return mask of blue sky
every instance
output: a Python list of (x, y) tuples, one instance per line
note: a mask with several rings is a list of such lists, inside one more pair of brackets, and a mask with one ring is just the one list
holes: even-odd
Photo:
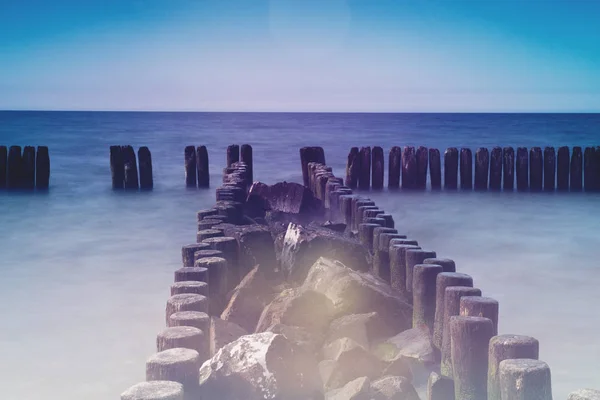
[(0, 0), (0, 109), (135, 110), (267, 111), (464, 112), (600, 112), (600, 1), (555, 0), (481, 1), (331, 0)]

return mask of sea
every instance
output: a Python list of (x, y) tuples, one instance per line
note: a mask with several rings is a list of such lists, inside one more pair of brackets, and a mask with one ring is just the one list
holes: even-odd
[[(263, 182), (302, 181), (299, 148), (303, 146), (322, 146), (335, 175), (343, 177), (348, 152), (352, 146), (382, 146), (386, 154), (392, 146), (423, 146), (444, 149), (448, 147), (539, 146), (588, 146), (600, 144), (600, 114), (366, 114), (268, 113), (38, 112), (0, 112), (0, 145), (49, 145), (51, 161), (50, 191), (27, 193), (0, 191), (0, 381), (0, 397), (5, 400), (115, 400), (128, 387), (145, 379), (145, 360), (155, 352), (156, 334), (164, 328), (164, 311), (174, 270), (181, 265), (181, 246), (195, 241), (195, 211), (212, 206), (226, 160), (226, 147), (230, 144), (252, 144), (254, 151), (254, 178)], [(585, 387), (600, 388), (600, 193), (414, 192), (386, 190), (368, 195), (394, 217), (399, 231), (419, 241), (422, 247), (455, 260), (459, 271), (473, 275), (476, 288), (500, 302), (499, 332), (534, 336), (540, 341), (540, 358), (551, 366), (554, 399), (566, 399), (569, 392)], [(149, 146), (154, 166), (154, 190), (147, 192), (116, 192), (111, 189), (109, 145)], [(186, 189), (184, 178), (184, 146), (208, 146), (211, 176), (211, 189)]]

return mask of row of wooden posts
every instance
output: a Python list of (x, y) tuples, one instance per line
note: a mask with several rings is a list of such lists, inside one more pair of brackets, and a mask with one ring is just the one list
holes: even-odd
[[(191, 187), (208, 188), (210, 185), (209, 160), (208, 152), (206, 146), (187, 146), (184, 150), (184, 165), (186, 186)], [(230, 167), (235, 163), (241, 161), (247, 166), (250, 184), (253, 179), (253, 150), (251, 145), (244, 143), (241, 147), (238, 145), (228, 145), (226, 153), (226, 168)]]
[[(513, 147), (495, 147), (490, 151), (486, 148), (477, 148), (474, 159), (470, 148), (448, 148), (444, 153), (444, 189), (453, 190), (460, 188), (464, 190), (514, 190), (516, 176), (516, 190), (521, 191), (555, 191), (600, 191), (600, 147), (586, 147), (584, 151), (579, 147), (573, 147), (572, 153), (567, 145), (556, 150), (552, 147), (532, 147), (529, 151), (524, 147), (517, 147), (516, 154)], [(433, 148), (405, 146), (402, 150), (398, 145), (389, 150), (388, 181), (388, 189), (426, 189), (427, 183), (428, 169), (431, 188), (437, 190), (442, 188), (442, 166), (440, 150)], [(380, 190), (384, 188), (384, 151), (382, 147), (352, 147), (348, 155), (345, 182), (348, 188), (366, 190), (371, 189)]]
[[(110, 146), (110, 163), (112, 183), (112, 188), (118, 190), (122, 189), (131, 190), (135, 190), (140, 189), (145, 190), (149, 190), (153, 188), (153, 176), (151, 152), (146, 146), (138, 148), (138, 159), (136, 162), (136, 154), (132, 146), (128, 145), (124, 146)], [(138, 165), (139, 167), (139, 179), (138, 176)]]
[(425, 328), (440, 355), (441, 375), (432, 372), (428, 384), (428, 400), (506, 400), (523, 399), (552, 400), (550, 367), (539, 359), (539, 342), (535, 338), (519, 335), (498, 335), (498, 301), (483, 296), (480, 289), (474, 288), (472, 276), (456, 272), (455, 261), (438, 257), (436, 252), (423, 249), (416, 240), (410, 239), (399, 231), (391, 216), (377, 207), (374, 201), (356, 194), (322, 162), (325, 158), (322, 147), (309, 147), (300, 150), (303, 174), (307, 185), (324, 204), (332, 220), (345, 222), (348, 228), (373, 255), (372, 273), (386, 282), (413, 305), (413, 328)]
[(22, 150), (21, 146), (14, 145), (9, 148), (5, 146), (0, 146), (0, 189), (12, 189), (31, 190), (35, 188), (41, 190), (45, 190), (49, 188), (50, 168), (50, 162), (48, 146), (38, 146), (37, 149), (33, 146), (25, 146)]

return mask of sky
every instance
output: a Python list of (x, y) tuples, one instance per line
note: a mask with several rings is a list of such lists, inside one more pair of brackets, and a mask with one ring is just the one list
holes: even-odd
[(476, 0), (135, 0), (0, 0), (0, 109), (69, 110), (202, 111), (439, 112), (600, 112), (600, 0)]

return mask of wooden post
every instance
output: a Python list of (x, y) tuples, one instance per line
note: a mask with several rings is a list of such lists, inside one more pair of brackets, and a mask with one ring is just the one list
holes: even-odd
[(544, 182), (544, 191), (555, 191), (556, 169), (556, 158), (555, 149), (552, 147), (545, 147), (543, 157), (544, 168), (543, 172)]
[(583, 165), (582, 148), (576, 145), (573, 149), (570, 165), (570, 191), (581, 191), (583, 187), (583, 181), (582, 177)]
[[(219, 294), (224, 296), (228, 291), (234, 289), (235, 287), (243, 277), (247, 271), (241, 271), (239, 256), (239, 246), (235, 238), (226, 236), (216, 237), (205, 239), (203, 243), (208, 243), (212, 249), (220, 251), (224, 254), (222, 256), (227, 262), (226, 266), (219, 264), (219, 268), (215, 267), (213, 268), (213, 264), (217, 264), (219, 260), (212, 258), (211, 260), (212, 264), (208, 264), (204, 266), (210, 270), (216, 268), (227, 272), (227, 280), (223, 283), (223, 278), (219, 278), (219, 282), (226, 285), (225, 290), (215, 284), (215, 289), (219, 290)], [(221, 274), (224, 272), (215, 272), (215, 274)]]
[(300, 149), (300, 154), (303, 176), (303, 182), (306, 187), (310, 187), (309, 183), (310, 181), (310, 174), (308, 168), (308, 164), (312, 162), (316, 162), (324, 165), (326, 164), (325, 159), (324, 149), (321, 147), (304, 147)]
[(415, 148), (411, 146), (405, 146), (402, 153), (402, 189), (415, 189), (417, 181), (417, 161), (415, 152)]
[(10, 146), (8, 155), (7, 172), (7, 189), (13, 189), (20, 188), (22, 181), (22, 163), (21, 146)]
[(442, 185), (441, 180), (441, 166), (440, 153), (438, 149), (429, 149), (429, 162), (430, 176), (431, 186), (432, 190), (437, 190), (441, 189)]
[(475, 190), (488, 190), (489, 161), (489, 152), (487, 148), (477, 148), (475, 156), (475, 182), (474, 184)]
[(197, 178), (198, 188), (208, 188), (210, 185), (209, 160), (208, 152), (206, 146), (199, 146), (196, 150), (196, 160)]
[(502, 400), (500, 387), (499, 370), (500, 362), (509, 359), (538, 359), (539, 355), (539, 343), (537, 339), (528, 336), (516, 335), (501, 335), (491, 338), (489, 345), (488, 370), (488, 400)]
[[(595, 177), (596, 173), (595, 168), (595, 148), (591, 147), (586, 147), (584, 152), (583, 169), (584, 189), (586, 192), (595, 191)], [(10, 166), (10, 153), (9, 155), (9, 168)]]
[(223, 232), (213, 229), (206, 229), (198, 231), (197, 232), (196, 236), (198, 241), (196, 242), (201, 243), (206, 239), (214, 237), (218, 237), (223, 236)]
[(184, 267), (179, 269), (174, 272), (174, 282), (191, 281), (198, 281), (202, 282), (209, 283), (208, 270), (207, 268), (199, 267)]
[(368, 199), (360, 198), (361, 199), (353, 200), (352, 221), (352, 230), (357, 231), (358, 229), (358, 225), (360, 222), (360, 217), (359, 208), (365, 206), (375, 206), (374, 202)]
[(1, 147), (0, 145), (0, 189), (2, 189), (6, 188), (7, 173), (7, 169), (8, 151), (7, 147), (2, 145)]
[(138, 149), (139, 174), (140, 180), (140, 189), (144, 190), (153, 189), (153, 175), (151, 153), (148, 147), (143, 146)]
[(392, 288), (400, 292), (407, 301), (409, 301), (409, 295), (406, 289), (406, 251), (410, 249), (420, 249), (420, 247), (416, 245), (400, 244), (394, 244), (392, 239), (390, 243), (389, 251), (390, 261), (390, 279)]
[(31, 146), (25, 146), (23, 150), (22, 161), (22, 182), (21, 186), (25, 189), (34, 189), (35, 185), (35, 173), (36, 169), (35, 164), (36, 159), (35, 148)]
[(480, 317), (462, 316), (454, 316), (450, 322), (451, 350), (452, 369), (455, 386), (455, 400), (481, 400), (487, 398), (487, 382), (488, 348), (489, 341), (493, 335), (493, 324), (489, 319)]
[[(374, 250), (373, 265), (373, 273), (391, 285), (390, 264), (389, 249), (391, 240), (397, 238), (406, 238), (405, 235), (398, 234), (396, 229), (390, 228), (375, 228), (374, 248), (377, 250)], [(378, 238), (377, 235), (377, 230), (381, 230)]]
[(594, 191), (600, 191), (600, 146), (596, 146), (594, 154), (595, 156), (593, 166), (594, 164)]
[[(122, 150), (122, 146), (110, 146), (110, 164), (112, 183), (112, 189), (124, 189), (124, 162)], [(38, 153), (39, 155), (39, 148)]]
[(352, 210), (353, 212), (352, 204), (352, 200), (358, 197), (355, 195), (343, 195), (339, 197), (340, 208), (340, 212), (344, 222), (347, 226), (347, 230), (351, 230), (352, 226), (351, 227), (352, 221)]
[[(204, 296), (208, 296), (208, 285), (206, 282), (194, 281), (183, 281), (173, 283), (170, 288), (170, 292), (171, 296), (178, 294), (198, 294)], [(170, 315), (170, 320), (172, 320), (174, 314)]]
[(460, 173), (461, 189), (466, 190), (471, 190), (473, 187), (473, 159), (471, 150), (468, 148), (462, 148), (460, 154)]
[(194, 258), (194, 254), (198, 251), (210, 248), (210, 245), (205, 243), (195, 243), (193, 244), (186, 245), (182, 247), (182, 261), (183, 267), (193, 267), (195, 259)]
[(451, 147), (446, 150), (444, 154), (444, 161), (445, 165), (444, 170), (444, 185), (445, 189), (450, 190), (456, 190), (458, 187), (458, 167), (459, 163), (458, 150), (457, 148)]
[(437, 256), (435, 251), (428, 251), (420, 249), (408, 249), (405, 256), (406, 258), (406, 290), (409, 295), (410, 302), (412, 300), (411, 293), (412, 295), (413, 285), (413, 274), (415, 266), (419, 264), (422, 264), (425, 259), (430, 258), (434, 258)]
[(364, 222), (364, 212), (367, 210), (378, 210), (378, 207), (373, 204), (374, 205), (369, 205), (359, 206), (357, 209), (357, 217), (356, 221), (357, 231), (359, 231), (357, 226)]
[(348, 155), (347, 160), (346, 170), (345, 185), (352, 189), (356, 189), (361, 168), (360, 163), (361, 160), (359, 155), (359, 151), (358, 147), (352, 147)]
[(37, 150), (36, 159), (36, 188), (39, 190), (46, 190), (49, 188), (50, 170), (50, 162), (49, 151), (47, 146), (38, 146)]
[(372, 250), (373, 246), (373, 233), (374, 229), (380, 226), (380, 225), (372, 223), (360, 223), (358, 227), (359, 235), (359, 240), (367, 249)]
[(542, 191), (543, 173), (543, 162), (542, 151), (540, 147), (532, 147), (530, 150), (530, 191)]
[(166, 311), (166, 320), (167, 327), (169, 322), (169, 317), (176, 312), (185, 311), (189, 311), (208, 312), (208, 298), (204, 296), (197, 294), (178, 294), (170, 297), (167, 302)]
[(498, 323), (499, 303), (494, 299), (488, 297), (474, 296), (465, 296), (460, 299), (460, 305), (459, 303), (460, 310), (459, 315), (464, 316), (477, 316), (487, 318), (491, 320), (493, 324), (493, 334), (495, 337), (498, 333)]
[(371, 149), (368, 145), (367, 147), (361, 147), (359, 155), (360, 159), (360, 163), (361, 169), (359, 176), (358, 185), (359, 189), (366, 190), (370, 189), (371, 167)]
[(516, 164), (516, 169), (517, 191), (526, 191), (529, 187), (529, 174), (528, 155), (526, 147), (517, 147)]
[(183, 386), (185, 394), (192, 394), (197, 390), (199, 383), (199, 371), (202, 363), (199, 353), (193, 349), (175, 348), (157, 353), (148, 359), (146, 365), (146, 379), (148, 382), (153, 381), (169, 381), (181, 383)]
[(395, 146), (390, 149), (389, 156), (388, 186), (389, 189), (398, 189), (400, 184), (400, 179), (402, 160), (401, 156), (402, 154), (401, 147)]
[(385, 220), (385, 226), (389, 228), (395, 228), (395, 223), (392, 215), (390, 214), (385, 213), (379, 215), (379, 218), (381, 218)]
[(184, 390), (182, 385), (178, 382), (164, 381), (155, 381), (151, 382), (143, 382), (133, 386), (121, 394), (120, 400), (184, 400)]
[(450, 259), (446, 258), (428, 258), (423, 261), (423, 264), (440, 265), (443, 269), (442, 273), (443, 272), (456, 272), (456, 266), (454, 261)]
[(206, 269), (208, 274), (209, 310), (209, 315), (220, 315), (224, 308), (228, 291), (239, 283), (239, 263), (234, 264), (221, 257), (208, 257), (198, 259), (195, 264), (201, 268)]
[(426, 326), (429, 332), (433, 332), (433, 328), (435, 315), (436, 301), (436, 279), (438, 274), (443, 272), (443, 268), (439, 265), (427, 264), (419, 264), (414, 266), (413, 287), (412, 291), (413, 295), (413, 328)]
[(552, 400), (551, 379), (551, 374), (549, 366), (543, 361), (531, 359), (514, 359), (512, 360), (505, 360), (500, 363), (500, 377), (501, 395), (502, 399), (529, 400), (529, 399), (544, 400)]
[(251, 145), (247, 144), (242, 144), (240, 151), (240, 157), (241, 161), (245, 163), (247, 167), (247, 181), (250, 186), (254, 182), (253, 167), (253, 149)]
[(515, 165), (515, 155), (513, 147), (503, 147), (503, 154), (503, 187), (505, 191), (513, 191), (514, 187)]
[(188, 311), (184, 311), (182, 312), (175, 313), (170, 316), (169, 327), (180, 326), (189, 326), (194, 327), (199, 329), (206, 334), (208, 334), (210, 325), (210, 318), (208, 314), (202, 312)]
[(207, 351), (208, 347), (206, 343), (208, 339), (204, 333), (199, 328), (184, 326), (167, 327), (157, 335), (157, 352), (175, 348), (183, 348), (195, 350), (200, 354), (201, 361), (205, 361), (208, 357)]
[(444, 322), (445, 300), (446, 288), (455, 286), (460, 287), (473, 287), (473, 281), (472, 277), (466, 274), (453, 272), (444, 272), (439, 274), (438, 275), (436, 281), (436, 307), (434, 323), (433, 344), (438, 350), (441, 350), (443, 339), (443, 332), (445, 328)]
[(379, 146), (374, 146), (372, 153), (372, 188), (375, 190), (379, 190), (383, 189), (384, 183), (384, 154), (383, 149)]
[(416, 174), (416, 187), (419, 189), (425, 189), (427, 185), (428, 160), (428, 149), (423, 146), (419, 146), (416, 151), (416, 167), (417, 171)]
[(490, 190), (500, 191), (502, 187), (502, 170), (503, 166), (502, 147), (494, 147), (491, 152), (490, 157), (490, 163), (489, 186)]
[(569, 191), (569, 181), (570, 159), (570, 155), (568, 146), (563, 146), (558, 149), (557, 156), (557, 189), (560, 191)]
[(186, 146), (184, 150), (184, 159), (185, 173), (186, 187), (197, 187), (197, 175), (196, 154), (194, 146)]
[(226, 167), (231, 167), (233, 163), (239, 162), (240, 156), (240, 149), (239, 145), (233, 144), (235, 145), (230, 145), (227, 147), (226, 154)]
[(124, 189), (139, 189), (138, 171), (135, 151), (132, 146), (128, 145), (129, 146), (122, 146), (122, 152), (124, 164)]

